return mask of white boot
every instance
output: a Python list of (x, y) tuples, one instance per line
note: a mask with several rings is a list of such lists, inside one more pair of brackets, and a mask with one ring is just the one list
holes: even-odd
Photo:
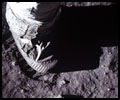
[(41, 74), (42, 74), (46, 73), (49, 69), (55, 66), (57, 62), (57, 60), (50, 61), (53, 56), (54, 55), (51, 55), (41, 60), (39, 60), (40, 57), (42, 53), (50, 44), (49, 40), (45, 47), (42, 42), (43, 41), (38, 40), (39, 44), (35, 44), (33, 45), (31, 41), (33, 40), (31, 39), (35, 39), (38, 33), (38, 28), (39, 28), (44, 25), (44, 23), (37, 20), (35, 20), (35, 18), (30, 12), (32, 8), (37, 9), (38, 4), (35, 2), (21, 2), (23, 3), (15, 2), (7, 2), (6, 11), (6, 19), (10, 28), (10, 32), (11, 31), (16, 44), (18, 48), (24, 59), (25, 59), (29, 66), (30, 66), (35, 70)]

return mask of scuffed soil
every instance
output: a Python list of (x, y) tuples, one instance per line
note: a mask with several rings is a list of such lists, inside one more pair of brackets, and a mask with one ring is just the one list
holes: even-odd
[[(96, 69), (81, 70), (60, 72), (58, 73), (51, 73), (47, 75), (43, 76), (38, 80), (34, 80), (29, 77), (21, 70), (20, 66), (16, 57), (20, 55), (9, 30), (4, 16), (3, 16), (2, 17), (2, 97), (5, 98), (118, 98), (118, 46), (106, 47), (101, 47), (102, 53), (99, 59), (99, 64)], [(4, 15), (4, 7), (2, 10), (3, 15)], [(18, 58), (22, 60), (22, 57)]]

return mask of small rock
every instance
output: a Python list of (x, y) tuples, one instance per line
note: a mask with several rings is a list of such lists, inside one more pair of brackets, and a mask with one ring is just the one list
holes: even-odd
[(106, 65), (101, 65), (102, 68), (106, 67), (104, 66)]
[(107, 91), (110, 91), (110, 88), (107, 88)]
[(15, 61), (12, 61), (12, 66), (15, 66)]
[(58, 85), (59, 83), (59, 87), (60, 87), (65, 84), (67, 83), (63, 80), (62, 80), (60, 81), (59, 81)]
[(22, 93), (25, 91), (22, 89), (21, 92)]
[(18, 73), (19, 74), (21, 74), (20, 70)]
[(43, 77), (44, 81), (47, 81), (49, 79), (47, 78), (49, 77), (45, 76)]

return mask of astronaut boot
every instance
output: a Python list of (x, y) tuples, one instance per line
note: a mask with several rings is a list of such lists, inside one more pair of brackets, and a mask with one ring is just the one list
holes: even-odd
[[(37, 74), (33, 75), (33, 78), (40, 75), (40, 76), (45, 74), (47, 73), (49, 69), (53, 68), (57, 63), (58, 61), (57, 59), (53, 59), (54, 57), (54, 55), (50, 55), (46, 57), (41, 59), (41, 56), (44, 51), (50, 46), (51, 42), (52, 41), (46, 40), (44, 40), (48, 42), (44, 43), (41, 39), (41, 37), (45, 34), (47, 36), (49, 29), (51, 32), (53, 26), (57, 19), (58, 14), (59, 4), (56, 5), (56, 7), (51, 8), (50, 7), (51, 11), (50, 13), (49, 9), (45, 10), (45, 12), (43, 12), (44, 10), (44, 9), (40, 12), (37, 12), (38, 11), (39, 11), (38, 6), (44, 6), (42, 8), (45, 8), (44, 5), (46, 4), (44, 4), (33, 2), (7, 2), (6, 9), (6, 19), (13, 37), (17, 46), (19, 51), (27, 63), (32, 69), (36, 71), (36, 73)], [(41, 18), (39, 16), (41, 17), (43, 15), (40, 13), (45, 13), (47, 14)], [(54, 16), (52, 18), (51, 16), (54, 12)], [(37, 42), (33, 43), (33, 41), (34, 40)], [(49, 12), (50, 14), (48, 15), (47, 15), (48, 13)], [(39, 19), (39, 20), (35, 20), (38, 19)], [(48, 20), (49, 18), (49, 22)], [(42, 34), (43, 32), (44, 34)], [(36, 13), (35, 12), (36, 10)], [(46, 16), (46, 19), (45, 18)], [(41, 19), (41, 22), (40, 20)]]

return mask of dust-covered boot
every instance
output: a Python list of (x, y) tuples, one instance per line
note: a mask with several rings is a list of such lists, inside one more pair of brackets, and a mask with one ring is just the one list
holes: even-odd
[[(7, 2), (6, 9), (6, 19), (13, 37), (18, 48), (21, 54), (29, 66), (35, 70), (35, 71), (41, 75), (45, 74), (50, 69), (54, 67), (58, 61), (57, 59), (51, 60), (54, 56), (55, 55), (50, 55), (46, 57), (41, 59), (41, 55), (45, 49), (46, 49), (50, 46), (51, 42), (52, 41), (48, 41), (44, 44), (40, 37), (44, 35), (49, 33), (48, 31), (52, 28), (50, 27), (54, 27), (54, 23), (56, 22), (57, 18), (59, 15), (59, 4), (55, 3), (56, 4), (47, 3), (49, 4), (51, 8), (47, 8), (43, 5), (47, 5), (45, 3), (31, 2)], [(40, 34), (41, 31), (45, 31), (44, 34)], [(36, 40), (38, 42), (33, 43), (32, 40)], [(42, 10), (39, 9), (43, 8), (42, 9)]]

